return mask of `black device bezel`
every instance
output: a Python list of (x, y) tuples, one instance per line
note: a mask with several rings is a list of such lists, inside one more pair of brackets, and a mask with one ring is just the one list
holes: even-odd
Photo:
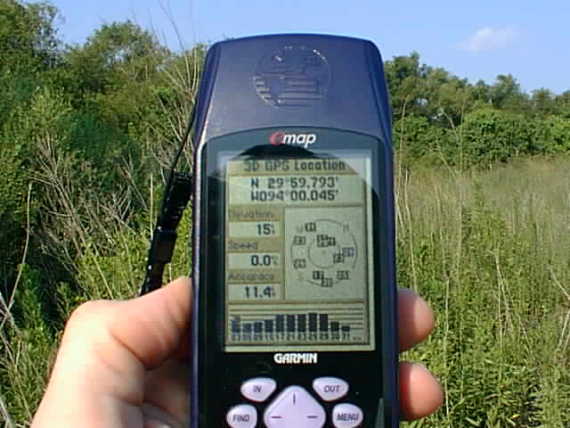
[[(324, 376), (336, 376), (348, 381), (351, 388), (349, 394), (341, 401), (354, 403), (363, 409), (365, 416), (363, 427), (396, 427), (398, 421), (397, 380), (396, 294), (394, 266), (394, 219), (391, 145), (373, 136), (340, 130), (305, 128), (266, 128), (218, 137), (200, 144), (196, 160), (200, 172), (196, 179), (198, 195), (195, 206), (198, 226), (194, 236), (195, 266), (199, 271), (194, 273), (197, 311), (194, 342), (195, 388), (199, 395), (193, 398), (194, 411), (201, 412), (192, 418), (198, 421), (198, 426), (225, 426), (225, 415), (232, 406), (247, 401), (240, 396), (239, 388), (244, 380), (261, 376), (271, 377), (278, 382), (278, 391), (289, 385), (299, 385), (310, 391), (313, 379)], [(278, 365), (273, 360), (273, 352), (232, 353), (224, 352), (225, 314), (224, 303), (225, 275), (224, 271), (225, 249), (224, 237), (225, 229), (223, 216), (225, 203), (224, 180), (219, 174), (218, 156), (222, 152), (235, 152), (261, 158), (266, 157), (306, 155), (308, 150), (286, 146), (273, 146), (268, 143), (268, 136), (277, 131), (296, 133), (314, 132), (319, 136), (318, 149), (332, 152), (348, 148), (370, 150), (372, 155), (372, 212), (378, 221), (373, 221), (373, 233), (375, 296), (377, 303), (375, 311), (375, 339), (376, 347), (374, 351), (318, 351), (318, 365)], [(260, 410), (258, 426), (261, 426), (264, 405), (250, 403)], [(323, 403), (328, 415), (335, 403)], [(326, 426), (332, 426), (328, 420)]]

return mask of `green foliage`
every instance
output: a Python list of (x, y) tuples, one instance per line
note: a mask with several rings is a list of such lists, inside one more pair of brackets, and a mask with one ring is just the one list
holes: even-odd
[(564, 92), (564, 93), (560, 95), (555, 97), (554, 101), (556, 114), (562, 118), (570, 119), (570, 90), (569, 90)]
[(563, 118), (559, 116), (550, 116), (544, 120), (538, 130), (538, 144), (543, 153), (551, 154), (570, 153), (570, 118)]
[(461, 135), (464, 140), (463, 148), (468, 159), (474, 164), (480, 163), (489, 164), (508, 161), (510, 158), (522, 155), (531, 155), (539, 153), (535, 144), (535, 124), (519, 114), (490, 109), (473, 111), (466, 116), (461, 126)]
[(158, 43), (152, 35), (131, 22), (104, 25), (91, 36), (83, 46), (74, 47), (66, 54), (63, 81), (72, 95), (75, 104), (83, 103), (83, 105), (95, 110), (105, 123), (126, 132), (133, 127), (138, 128), (142, 126), (150, 113), (158, 108), (154, 105), (156, 90), (161, 91), (156, 86), (159, 79), (159, 72), (171, 54)]
[(46, 2), (27, 4), (17, 0), (0, 0), (0, 52), (2, 52), (2, 60), (0, 64), (0, 72), (13, 71), (21, 71), (26, 72), (44, 70), (55, 65), (58, 58), (58, 42), (53, 22), (57, 14), (56, 8)]
[(521, 92), (520, 85), (512, 75), (508, 74), (509, 75), (501, 75), (497, 76), (495, 84), (489, 88), (489, 95), (491, 103), (495, 108), (520, 112), (525, 109), (528, 98), (526, 95)]
[(92, 93), (110, 93), (114, 90), (125, 90), (124, 84), (134, 82), (144, 82), (148, 79), (149, 74), (156, 73), (157, 69), (164, 57), (168, 56), (168, 51), (160, 46), (152, 35), (131, 22), (115, 23), (104, 25), (91, 36), (84, 45), (71, 48), (66, 55), (66, 65), (65, 69), (70, 75), (70, 79), (74, 81), (75, 93), (87, 92)]
[(491, 166), (524, 156), (550, 155), (570, 153), (570, 120), (554, 115), (541, 119), (528, 117), (523, 114), (486, 107), (482, 107), (467, 113), (459, 126), (449, 128), (438, 126), (424, 116), (409, 115), (395, 121), (393, 126), (395, 151), (403, 165), (407, 167), (416, 163), (437, 165), (441, 164), (454, 165), (464, 168)]
[[(426, 345), (406, 356), (424, 361), (440, 375), (446, 390), (446, 407), (433, 418), (410, 425), (437, 426), (567, 426), (570, 401), (569, 347), (567, 286), (570, 279), (568, 225), (569, 164), (564, 158), (570, 151), (570, 90), (558, 96), (545, 89), (525, 95), (513, 75), (500, 75), (492, 85), (481, 81), (473, 85), (443, 69), (423, 65), (417, 52), (385, 62), (385, 69), (392, 97), (398, 178), (399, 283), (410, 285), (428, 298), (438, 314), (439, 327)], [(0, 185), (0, 278), (2, 287), (0, 337), (0, 413), (9, 425), (26, 426), (41, 396), (64, 320), (78, 304), (93, 298), (121, 298), (134, 296), (142, 279), (147, 249), (170, 161), (187, 124), (206, 50), (201, 44), (186, 52), (174, 53), (159, 44), (153, 35), (131, 22), (104, 24), (82, 45), (64, 47), (58, 39), (54, 21), (58, 11), (48, 3), (26, 3), (16, 0), (0, 0), (0, 159), (3, 175)], [(191, 234), (190, 211), (182, 221), (175, 258), (167, 273), (168, 278), (188, 274), (189, 264), (187, 237)], [(192, 153), (184, 153), (185, 169), (192, 163)], [(556, 156), (562, 160), (538, 161), (537, 156)], [(532, 164), (515, 160), (535, 155)]]
[(13, 421), (23, 424), (31, 419), (43, 394), (46, 378), (56, 346), (56, 337), (54, 326), (46, 317), (47, 311), (45, 307), (45, 295), (48, 291), (42, 287), (42, 273), (24, 264), (21, 268), (20, 282), (13, 299), (17, 304), (8, 318), (4, 319), (0, 333), (2, 357), (0, 361), (0, 380), (3, 387), (2, 394), (6, 399), (8, 407), (7, 411)]
[(393, 136), (394, 146), (400, 162), (407, 167), (416, 162), (420, 161), (426, 163), (440, 163), (442, 159), (447, 157), (446, 153), (449, 149), (451, 134), (445, 129), (431, 125), (425, 117), (419, 116), (407, 116), (394, 122), (393, 129)]
[(570, 115), (570, 91), (558, 96), (545, 89), (537, 90), (530, 96), (522, 92), (518, 83), (512, 75), (499, 75), (493, 85), (481, 81), (473, 85), (441, 69), (421, 64), (419, 54), (413, 53), (408, 56), (399, 56), (385, 63), (386, 76), (391, 94), (394, 117), (394, 144), (405, 167), (415, 163), (422, 163), (457, 165), (461, 168), (486, 167), (522, 156), (568, 153), (567, 131)]
[(444, 127), (448, 127), (459, 123), (461, 116), (472, 103), (472, 97), (467, 81), (452, 75), (444, 69), (430, 67), (424, 64), (420, 66), (420, 58), (418, 53), (414, 52), (409, 56), (399, 56), (385, 63), (385, 72), (390, 92), (395, 119), (402, 119), (409, 115), (421, 116)]
[(437, 328), (427, 343), (408, 353), (405, 359), (422, 361), (438, 374), (446, 391), (446, 401), (442, 410), (426, 420), (408, 424), (414, 426), (529, 427), (533, 426), (566, 427), (570, 422), (568, 415), (559, 410), (570, 408), (570, 334), (563, 328), (568, 312), (568, 295), (564, 288), (570, 279), (567, 255), (570, 248), (570, 236), (564, 232), (569, 205), (567, 200), (560, 202), (560, 195), (570, 191), (569, 161), (542, 162), (536, 161), (511, 165), (486, 172), (437, 171), (433, 169), (415, 170), (398, 188), (399, 223), (398, 256), (399, 285), (412, 287), (428, 300), (436, 312)]
[(0, 184), (0, 217), (4, 226), (0, 231), (0, 242), (11, 242), (11, 245), (3, 245), (0, 250), (3, 277), (9, 280), (14, 278), (14, 270), (9, 268), (22, 256), (24, 249), (25, 229), (35, 227), (40, 216), (38, 199), (29, 199), (28, 195), (35, 194), (31, 183), (35, 174), (42, 166), (38, 161), (41, 151), (47, 146), (65, 145), (65, 134), (64, 119), (70, 110), (60, 94), (48, 89), (39, 89), (33, 95), (29, 103), (20, 103), (11, 114), (11, 120), (5, 123), (0, 134), (0, 158), (4, 166), (4, 179)]
[(533, 91), (530, 101), (532, 108), (536, 115), (543, 117), (550, 115), (555, 114), (557, 109), (556, 107), (555, 96), (550, 90), (544, 88)]

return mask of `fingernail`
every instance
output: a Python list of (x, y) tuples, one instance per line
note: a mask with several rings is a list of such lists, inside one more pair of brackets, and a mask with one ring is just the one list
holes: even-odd
[(146, 420), (143, 428), (173, 428), (172, 426), (162, 421), (156, 420), (157, 419), (154, 419), (150, 420)]
[(430, 372), (429, 370), (423, 363), (419, 362), (414, 362), (413, 365), (424, 370), (426, 372)]

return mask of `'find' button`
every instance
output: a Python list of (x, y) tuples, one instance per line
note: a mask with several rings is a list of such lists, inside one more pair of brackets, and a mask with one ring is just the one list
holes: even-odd
[(249, 405), (239, 405), (234, 407), (228, 412), (226, 416), (226, 420), (229, 426), (233, 428), (254, 428), (257, 424), (257, 411), (253, 406)]

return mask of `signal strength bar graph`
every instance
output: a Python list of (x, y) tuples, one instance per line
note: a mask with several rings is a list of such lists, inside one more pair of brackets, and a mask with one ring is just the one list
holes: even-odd
[(365, 313), (363, 305), (355, 305), (348, 308), (334, 308), (315, 310), (299, 311), (298, 307), (293, 310), (288, 311), (282, 308), (273, 312), (261, 313), (260, 311), (232, 310), (228, 318), (228, 342), (235, 345), (246, 344), (306, 344), (311, 343), (334, 344), (353, 344), (367, 342), (368, 335), (365, 323)]

